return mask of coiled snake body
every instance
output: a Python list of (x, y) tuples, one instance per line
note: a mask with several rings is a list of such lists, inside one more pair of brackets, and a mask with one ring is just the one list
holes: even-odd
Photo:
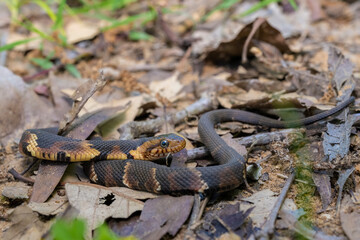
[(223, 141), (214, 130), (214, 124), (230, 121), (237, 121), (250, 124), (259, 125), (275, 128), (299, 127), (310, 124), (335, 114), (353, 102), (355, 98), (352, 97), (341, 103), (332, 109), (307, 118), (291, 121), (280, 121), (249, 112), (238, 110), (216, 110), (203, 114), (200, 119), (198, 129), (200, 137), (211, 153), (218, 165), (209, 167), (189, 168), (176, 167), (172, 168), (146, 161), (165, 157), (170, 153), (178, 152), (185, 147), (185, 141), (180, 135), (170, 134), (149, 138), (121, 141), (107, 141), (95, 140), (83, 141), (64, 137), (53, 134), (41, 129), (31, 129), (24, 132), (19, 144), (20, 151), (25, 155), (47, 160), (72, 162), (81, 161), (92, 161), (84, 168), (92, 181), (107, 186), (124, 186), (134, 189), (167, 194), (181, 194), (197, 192), (203, 193), (207, 192), (226, 191), (236, 188), (244, 182), (245, 161), (243, 157)]

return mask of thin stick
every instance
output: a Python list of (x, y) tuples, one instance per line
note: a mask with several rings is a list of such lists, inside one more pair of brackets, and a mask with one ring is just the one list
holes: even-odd
[(264, 240), (268, 240), (270, 236), (274, 233), (275, 223), (278, 213), (284, 201), (288, 191), (291, 185), (295, 178), (295, 172), (293, 172), (289, 177), (286, 182), (271, 212), (266, 221), (263, 225), (262, 230), (257, 234), (256, 235), (257, 239)]
[(9, 173), (16, 179), (26, 183), (34, 184), (34, 182), (35, 180), (31, 178), (25, 177), (17, 172), (14, 168), (12, 168), (7, 172)]

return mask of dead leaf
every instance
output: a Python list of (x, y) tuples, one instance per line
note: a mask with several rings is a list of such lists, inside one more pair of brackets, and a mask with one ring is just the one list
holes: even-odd
[(251, 89), (247, 92), (239, 88), (235, 87), (231, 87), (232, 91), (227, 93), (225, 92), (223, 93), (219, 96), (217, 98), (221, 105), (226, 108), (236, 108), (245, 106), (255, 102), (262, 102), (267, 101), (270, 97), (270, 95), (264, 92), (262, 92)]
[(345, 195), (343, 200), (342, 200), (340, 213), (340, 217), (341, 225), (346, 235), (349, 239), (354, 240), (360, 239), (360, 229), (358, 225), (360, 218), (360, 212), (357, 204), (353, 202), (353, 201), (349, 195)]
[(336, 183), (338, 183), (337, 184), (339, 188), (338, 193), (339, 191), (338, 196), (337, 203), (336, 208), (337, 206), (337, 213), (340, 209), (340, 204), (341, 202), (343, 189), (346, 182), (349, 177), (353, 172), (355, 169), (355, 167), (351, 167), (351, 168), (344, 170), (340, 172), (339, 177)]
[(132, 231), (126, 233), (129, 235), (134, 235), (141, 239), (159, 239), (167, 233), (173, 236), (176, 234), (187, 219), (190, 213), (194, 200), (194, 196), (185, 196), (180, 197), (162, 196), (155, 199), (150, 199), (145, 202), (144, 208), (136, 225), (132, 227)]
[(207, 212), (204, 218), (204, 224), (202, 225), (202, 229), (200, 229), (196, 232), (205, 234), (211, 239), (248, 239), (254, 232), (252, 225), (252, 219), (248, 218), (253, 208), (249, 208), (245, 211), (240, 211), (239, 207), (239, 203), (234, 204), (227, 204), (218, 208), (213, 211)]
[(66, 195), (62, 196), (55, 192), (53, 196), (45, 203), (29, 202), (28, 206), (32, 211), (40, 213), (42, 215), (47, 216), (51, 216), (56, 215), (65, 211), (69, 204)]
[(7, 145), (8, 141), (13, 141), (20, 138), (23, 131), (28, 128), (32, 128), (40, 126), (47, 127), (54, 123), (56, 119), (54, 111), (51, 107), (50, 101), (45, 101), (33, 92), (30, 87), (23, 82), (21, 78), (13, 74), (11, 71), (4, 67), (0, 66), (0, 75), (2, 76), (0, 80), (0, 94), (1, 98), (0, 111), (7, 114), (1, 114), (0, 119), (1, 124), (0, 127), (0, 142), (5, 145)]
[(349, 97), (353, 91), (355, 87), (355, 83), (352, 75), (353, 73), (354, 66), (352, 62), (342, 54), (340, 50), (330, 45), (329, 53), (328, 62), (329, 71), (332, 77), (332, 83), (334, 83), (340, 97), (341, 102), (342, 101)]
[(19, 182), (14, 186), (6, 186), (3, 190), (1, 195), (9, 199), (28, 199), (29, 197), (29, 191), (31, 187), (24, 183), (20, 182)]
[(153, 193), (141, 191), (131, 189), (124, 187), (111, 187), (108, 189), (114, 190), (112, 191), (120, 192), (125, 195), (132, 198), (137, 199), (143, 200), (146, 199), (157, 198), (159, 195)]
[(87, 236), (91, 236), (91, 231), (102, 224), (106, 218), (112, 217), (115, 218), (128, 218), (133, 212), (142, 210), (144, 206), (144, 203), (112, 189), (93, 184), (73, 184), (67, 183), (65, 186), (66, 192), (70, 205), (77, 209), (79, 212), (79, 217), (87, 220)]
[(170, 102), (174, 102), (175, 101), (181, 97), (179, 94), (183, 87), (183, 85), (178, 81), (179, 75), (178, 71), (177, 73), (176, 71), (173, 75), (166, 79), (159, 81), (152, 81), (149, 86), (149, 88), (154, 95), (158, 94), (162, 97), (163, 97), (167, 98)]
[(34, 212), (28, 207), (24, 205), (22, 205), (14, 209), (14, 210), (10, 215), (10, 219), (12, 223), (11, 227), (2, 233), (1, 239), (6, 240), (12, 240), (17, 239), (26, 240), (41, 239), (42, 235), (48, 230), (52, 222), (44, 222), (39, 219), (38, 214)]
[[(250, 214), (250, 216), (253, 221), (256, 227), (260, 227), (263, 225), (271, 211), (277, 199), (274, 192), (273, 193), (270, 189), (266, 189), (259, 192), (253, 194), (252, 196), (242, 199), (243, 201), (240, 206), (240, 210), (245, 211), (253, 206), (254, 208)], [(284, 203), (281, 208), (292, 210), (298, 209), (292, 199), (285, 199)]]
[(81, 21), (77, 20), (68, 21), (70, 22), (65, 26), (65, 30), (67, 38), (67, 43), (71, 44), (85, 40), (88, 40), (93, 38), (99, 33), (100, 27), (97, 23), (100, 21), (91, 21), (82, 19)]
[(330, 179), (329, 175), (326, 174), (314, 173), (312, 174), (312, 178), (316, 186), (321, 198), (322, 204), (322, 210), (326, 210), (327, 206), (328, 207), (332, 200), (332, 190), (331, 186)]
[[(240, 58), (242, 55), (245, 42), (251, 32), (256, 20), (255, 21), (245, 26), (232, 40), (228, 41), (221, 42), (219, 46), (214, 50), (211, 51), (207, 54), (206, 59), (216, 62), (228, 62), (236, 58)], [(256, 33), (253, 38), (261, 41), (266, 42), (278, 48), (282, 53), (286, 52), (290, 52), (289, 48), (280, 32), (269, 24), (265, 19), (260, 26), (258, 26)], [(248, 49), (250, 49), (252, 45), (251, 43)]]
[(227, 134), (223, 136), (222, 137), (222, 138), (226, 143), (229, 146), (234, 149), (242, 156), (246, 156), (247, 154), (247, 150), (245, 146), (240, 144), (235, 140), (233, 139), (231, 134)]

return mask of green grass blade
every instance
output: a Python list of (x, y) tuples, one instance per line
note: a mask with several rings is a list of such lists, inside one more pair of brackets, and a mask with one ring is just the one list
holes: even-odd
[(24, 27), (31, 32), (34, 32), (38, 34), (41, 38), (51, 41), (56, 41), (51, 36), (43, 32), (39, 29), (34, 26), (31, 22), (27, 22), (23, 23), (20, 23), (18, 24)]
[(47, 3), (43, 1), (39, 0), (34, 0), (34, 4), (35, 3), (39, 6), (46, 12), (50, 19), (54, 22), (56, 21), (56, 16), (55, 14)]
[(92, 4), (86, 3), (84, 3), (82, 7), (74, 8), (72, 8), (73, 12), (76, 14), (82, 14), (87, 13), (91, 11), (98, 11), (99, 9), (104, 10), (115, 10), (123, 8), (132, 3), (136, 2), (138, 0), (105, 0), (103, 1), (96, 1)]
[(129, 35), (129, 39), (133, 41), (147, 40), (146, 41), (153, 39), (151, 38), (154, 38), (150, 35), (144, 32), (138, 31), (130, 31)]
[(66, 64), (65, 67), (66, 70), (72, 75), (77, 78), (81, 78), (81, 74), (80, 73), (77, 69), (75, 65), (71, 64)]
[(42, 68), (43, 69), (47, 70), (52, 68), (54, 66), (52, 62), (50, 60), (42, 58), (32, 58), (31, 61)]
[(122, 25), (126, 25), (134, 22), (140, 19), (143, 24), (147, 22), (152, 21), (157, 17), (157, 15), (156, 11), (152, 10), (150, 11), (149, 11), (131, 16), (128, 17), (124, 19), (120, 20), (114, 22), (108, 26), (101, 29), (103, 31), (105, 31)]
[(66, 2), (66, 0), (61, 0), (59, 4), (57, 13), (56, 14), (56, 20), (52, 28), (54, 30), (56, 30), (60, 28), (63, 28), (63, 12)]
[(0, 52), (10, 50), (19, 45), (25, 44), (32, 41), (36, 39), (38, 39), (38, 37), (32, 37), (34, 38), (25, 39), (17, 41), (4, 45), (0, 47)]
[(272, 3), (278, 2), (282, 0), (263, 0), (256, 4), (246, 11), (240, 14), (239, 17), (243, 17), (251, 14), (261, 9), (266, 7), (268, 5)]
[(235, 4), (241, 1), (242, 0), (223, 0), (221, 3), (216, 6), (208, 13), (203, 16), (201, 20), (204, 21), (214, 13), (214, 12), (222, 10), (226, 10), (233, 6)]

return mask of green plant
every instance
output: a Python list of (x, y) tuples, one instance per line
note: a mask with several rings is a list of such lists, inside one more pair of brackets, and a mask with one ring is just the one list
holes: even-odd
[[(64, 221), (66, 220), (58, 219), (52, 226), (50, 230), (51, 235), (52, 239), (57, 240), (85, 240), (86, 221), (79, 219), (73, 219), (69, 221)], [(109, 229), (107, 225), (103, 224), (95, 230), (94, 236), (94, 240), (136, 240), (136, 238), (132, 236), (126, 237), (119, 237)]]
[(235, 4), (241, 1), (242, 0), (224, 0), (216, 6), (206, 14), (203, 16), (201, 20), (204, 21), (214, 13), (217, 11), (226, 10), (230, 8)]
[(79, 219), (75, 219), (69, 222), (62, 220), (57, 220), (52, 226), (50, 231), (52, 236), (54, 240), (65, 240), (69, 239), (76, 240), (84, 240), (84, 235), (86, 228), (86, 226), (85, 221)]
[[(251, 14), (261, 9), (266, 7), (268, 5), (272, 3), (280, 2), (282, 0), (261, 0), (261, 1), (254, 5), (249, 9), (246, 11), (242, 13), (238, 16), (236, 17), (243, 17)], [(296, 10), (297, 9), (297, 5), (295, 1), (296, 0), (288, 0), (288, 1), (293, 8), (294, 9)]]

